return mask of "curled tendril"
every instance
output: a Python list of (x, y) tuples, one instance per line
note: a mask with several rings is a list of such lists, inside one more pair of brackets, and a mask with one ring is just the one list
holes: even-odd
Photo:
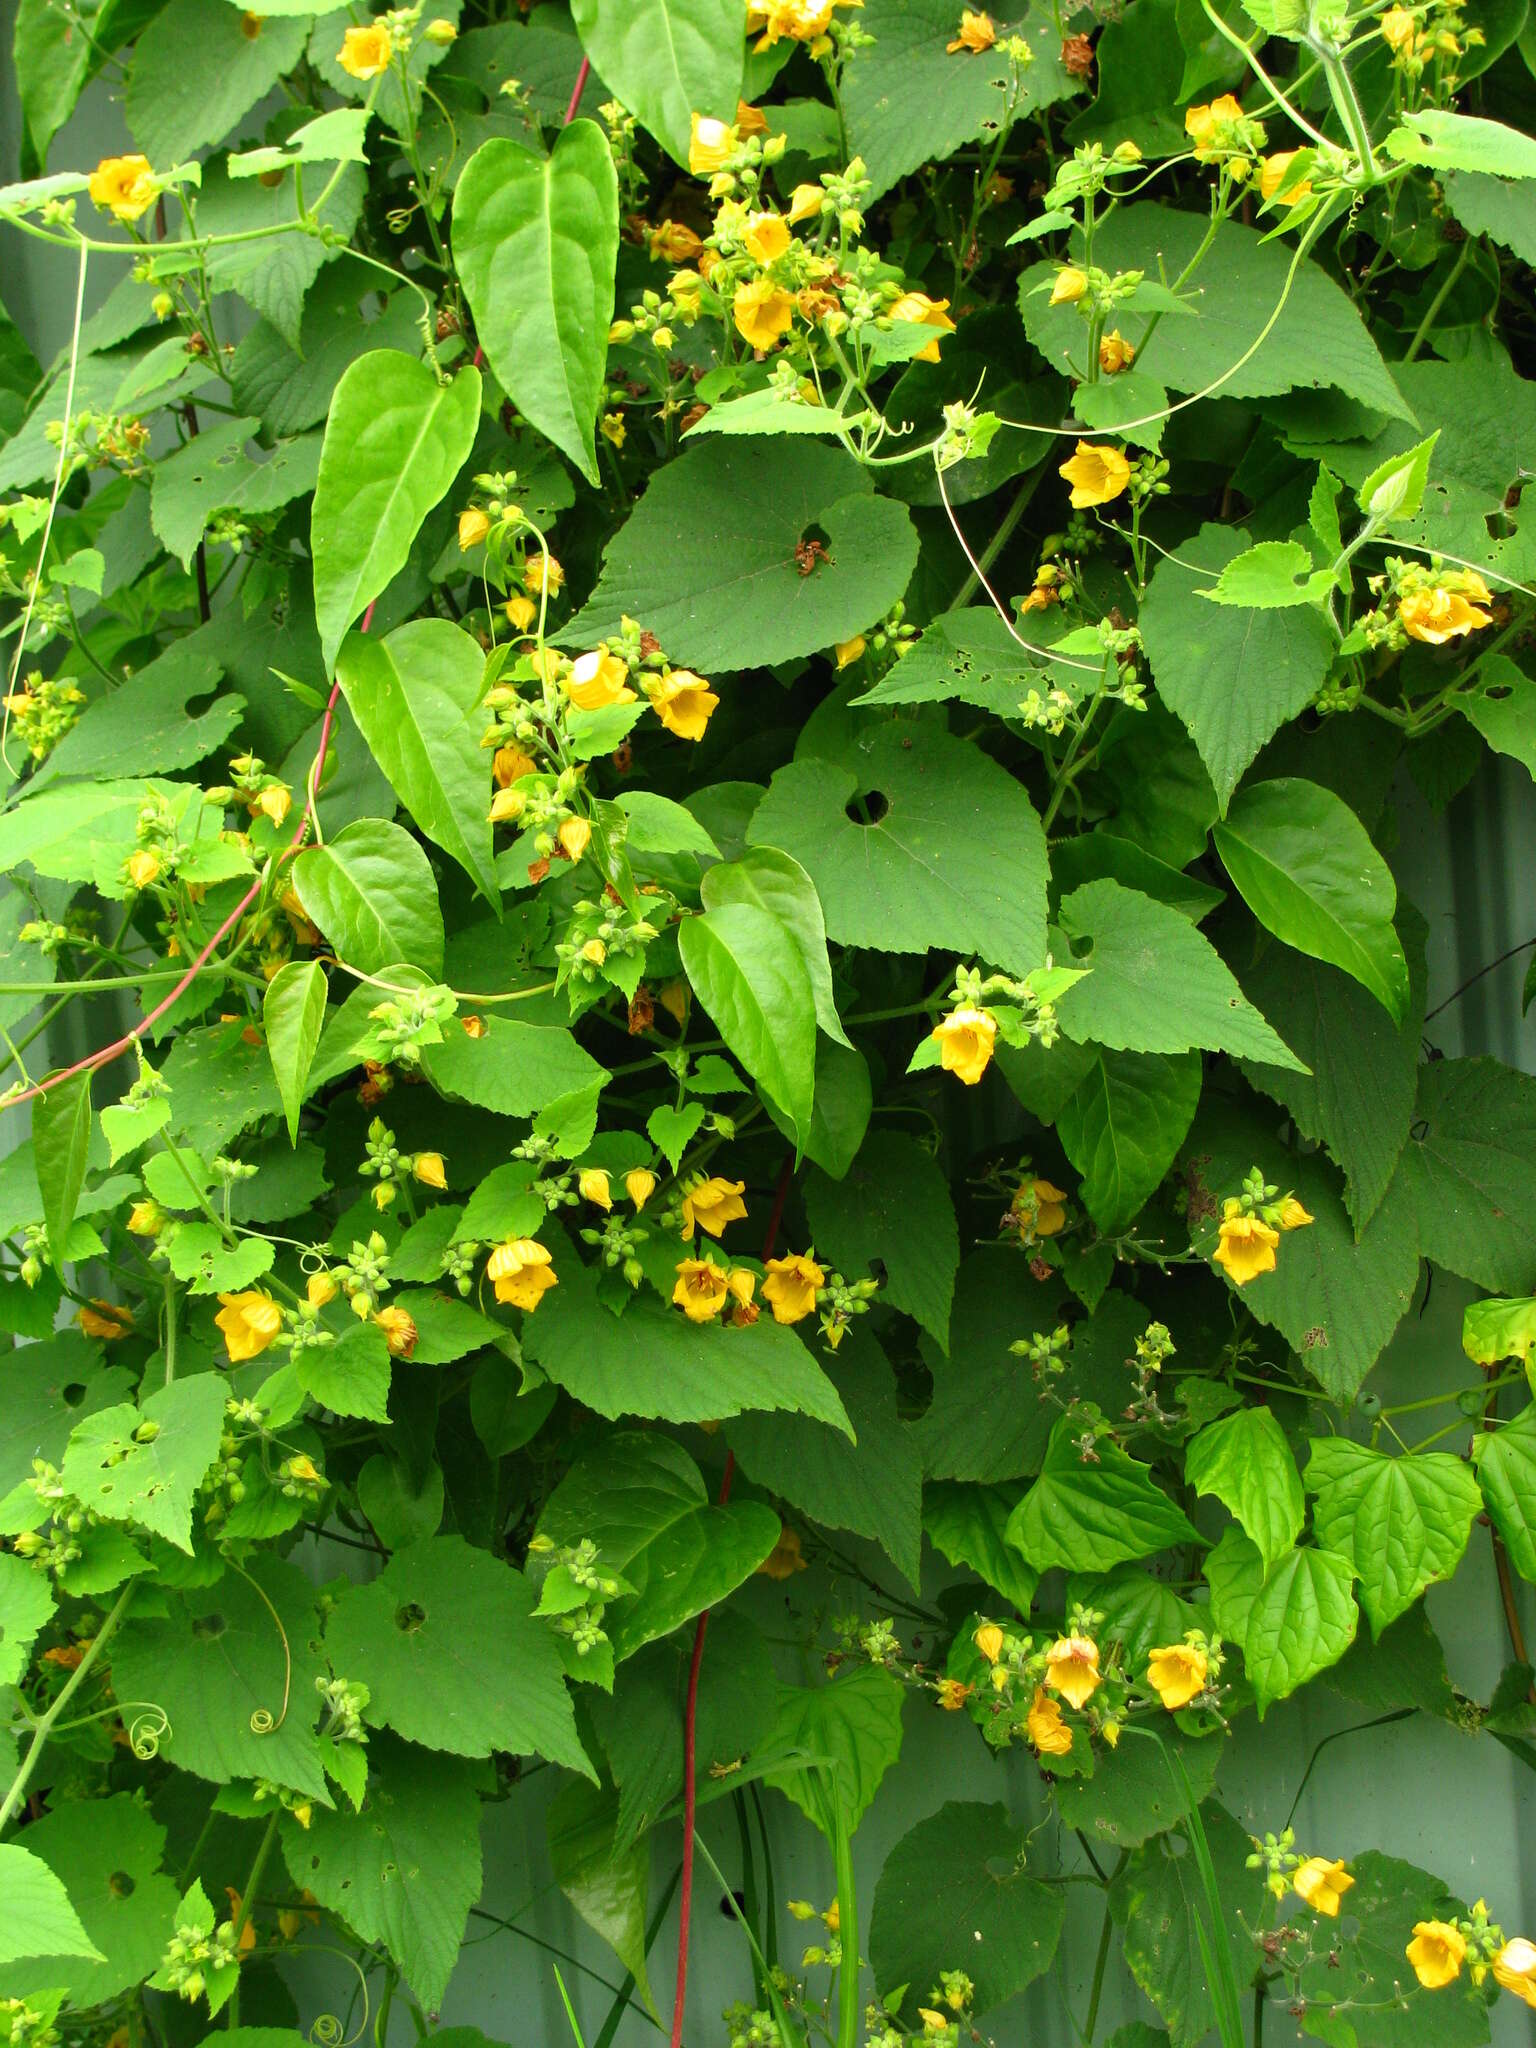
[(328, 1945), (306, 1943), (303, 1953), (322, 1953), (338, 1956), (357, 1976), (362, 1999), (362, 2015), (353, 2033), (346, 2034), (344, 2022), (334, 2013), (322, 2013), (313, 2020), (308, 2030), (308, 2038), (318, 2048), (354, 2048), (368, 2029), (371, 2009), (366, 1975), (354, 1957), (345, 1951)]
[(141, 1709), (127, 1725), (129, 1743), (134, 1756), (141, 1761), (151, 1761), (158, 1755), (162, 1742), (171, 1732), (171, 1723), (163, 1708), (153, 1703), (129, 1703)]
[(266, 1608), (278, 1633), (284, 1660), (284, 1674), (281, 1703), (275, 1716), (267, 1707), (258, 1707), (249, 1716), (249, 1726), (252, 1733), (260, 1737), (275, 1732), (285, 1722), (290, 1700), (292, 1673), (292, 1657), (288, 1637), (281, 1619), (269, 1596), (256, 1580), (232, 1558), (226, 1556), (225, 1561), (253, 1590)]

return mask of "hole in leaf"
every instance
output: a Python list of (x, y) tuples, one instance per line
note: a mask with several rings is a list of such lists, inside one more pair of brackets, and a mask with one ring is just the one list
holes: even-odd
[(863, 826), (879, 825), (889, 813), (890, 802), (886, 794), (878, 790), (873, 790), (860, 795), (856, 795), (845, 808), (845, 814), (852, 823)]
[(221, 1614), (214, 1612), (194, 1619), (192, 1626), (192, 1634), (199, 1639), (215, 1639), (225, 1633), (228, 1625), (226, 1619)]
[(424, 1624), (427, 1618), (426, 1611), (418, 1603), (408, 1602), (397, 1609), (394, 1618), (396, 1627), (403, 1632), (415, 1632)]
[(135, 1880), (127, 1873), (120, 1870), (111, 1874), (108, 1881), (108, 1888), (114, 1898), (124, 1899), (130, 1897), (136, 1889)]
[(1509, 698), (1513, 693), (1510, 685), (1494, 684), (1485, 688), (1483, 692), (1485, 699), (1499, 701)]
[(68, 1407), (77, 1407), (83, 1402), (87, 1390), (85, 1384), (80, 1382), (72, 1382), (62, 1387), (60, 1397)]
[(1075, 959), (1082, 960), (1090, 957), (1093, 950), (1093, 942), (1090, 936), (1084, 935), (1075, 935), (1069, 941), (1070, 948)]

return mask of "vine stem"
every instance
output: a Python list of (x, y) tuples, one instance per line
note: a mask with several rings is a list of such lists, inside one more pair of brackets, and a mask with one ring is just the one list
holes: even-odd
[[(249, 1918), (260, 1881), (277, 1836), (279, 1815), (275, 1812), (269, 1820), (257, 1850), (246, 1886), (232, 1920), (232, 1939), (238, 1964), (240, 1934)], [(232, 2030), (239, 2027), (240, 1991), (238, 1975), (226, 2008), (226, 2026)]]
[[(218, 946), (241, 919), (262, 890), (266, 877), (265, 870), (255, 880), (162, 1001), (122, 1037), (9, 1099), (5, 1107), (13, 1107), (51, 1091), (78, 1074), (93, 1072), (111, 1063), (136, 1044), (173, 1005), (198, 976)], [(304, 845), (316, 808), (321, 777), (324, 768), (340, 687), (339, 678), (333, 682), (324, 713), (315, 763), (307, 780), (306, 802), (294, 837), (278, 859), (279, 867), (296, 856)], [(368, 631), (375, 607), (371, 601), (361, 621), (361, 631)]]
[(137, 1580), (130, 1580), (118, 1597), (78, 1665), (51, 1706), (36, 1725), (31, 1742), (0, 1807), (0, 1833), (7, 1826), (17, 1810), (54, 1726), (91, 1671), (105, 1646), (125, 1616), (137, 1586)]
[[(671, 2031), (671, 2048), (681, 2048), (686, 2004), (693, 1879), (696, 1802), (696, 1733), (698, 1689), (710, 1610), (706, 1607), (698, 1616), (689, 1670), (684, 1713), (683, 1803), (683, 1841), (679, 1893), (677, 1967)], [(766, 1262), (773, 1254), (793, 1173), (794, 1154), (786, 1156), (776, 1189), (761, 1257)], [(728, 1450), (718, 1496), (719, 1506), (729, 1501), (735, 1467), (734, 1454)]]
[(590, 60), (583, 56), (564, 117), (564, 125), (569, 125), (577, 115), (590, 73)]

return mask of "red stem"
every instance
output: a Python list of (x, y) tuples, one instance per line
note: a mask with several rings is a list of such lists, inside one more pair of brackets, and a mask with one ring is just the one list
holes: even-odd
[(564, 125), (568, 125), (576, 117), (590, 72), (590, 60), (584, 56), (581, 62), (564, 118)]
[[(696, 1728), (698, 1687), (710, 1610), (706, 1608), (698, 1616), (685, 1701), (684, 1730), (683, 1846), (679, 1894), (679, 1919), (676, 1982), (670, 2048), (681, 2048), (687, 1987), (693, 1878), (693, 1858), (696, 1805)], [(793, 1173), (794, 1157), (788, 1154), (779, 1175), (762, 1253), (764, 1263), (773, 1255)], [(728, 1449), (718, 1498), (720, 1506), (728, 1503), (735, 1469), (734, 1455)]]
[[(123, 1037), (10, 1099), (6, 1107), (14, 1107), (50, 1091), (80, 1073), (98, 1070), (122, 1055), (164, 1015), (190, 986), (222, 940), (238, 922), (262, 890), (263, 877), (259, 875), (239, 903), (233, 909), (162, 1001)], [(333, 683), (322, 722), (317, 759), (310, 774), (307, 799), (294, 838), (279, 857), (279, 867), (298, 854), (307, 836), (327, 755), (333, 717), (340, 690), (339, 679)], [(360, 630), (367, 632), (373, 615), (374, 603), (368, 605)]]

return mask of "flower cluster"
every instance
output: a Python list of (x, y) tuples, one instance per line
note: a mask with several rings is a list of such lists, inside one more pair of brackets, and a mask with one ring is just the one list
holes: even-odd
[(1246, 1176), (1240, 1195), (1224, 1199), (1216, 1249), (1211, 1256), (1238, 1288), (1276, 1268), (1276, 1251), (1282, 1234), (1311, 1225), (1314, 1219), (1299, 1200), (1289, 1192), (1281, 1196), (1277, 1186), (1266, 1183), (1257, 1166)]

